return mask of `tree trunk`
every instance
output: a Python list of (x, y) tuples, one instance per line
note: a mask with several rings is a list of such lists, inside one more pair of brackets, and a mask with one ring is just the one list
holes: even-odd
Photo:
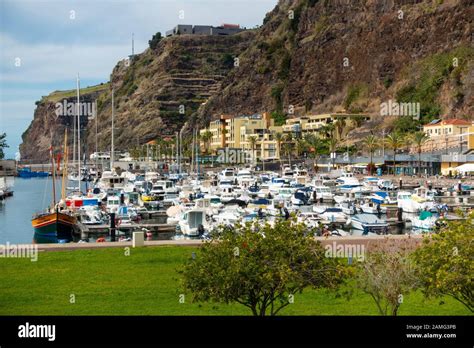
[(419, 149), (418, 154), (418, 175), (420, 178), (421, 174), (421, 149)]
[(394, 150), (394, 155), (393, 159), (394, 157), (393, 164), (393, 174), (395, 177), (396, 173), (396, 150)]
[(370, 156), (369, 171), (369, 176), (373, 175), (372, 174), (372, 168), (373, 154), (374, 153), (370, 152)]

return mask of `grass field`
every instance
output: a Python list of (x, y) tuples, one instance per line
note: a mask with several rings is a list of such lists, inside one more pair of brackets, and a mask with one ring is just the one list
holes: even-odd
[[(130, 249), (130, 256), (126, 256), (123, 249), (117, 248), (40, 253), (37, 263), (26, 259), (0, 258), (0, 315), (251, 315), (250, 311), (241, 305), (205, 304), (190, 303), (191, 296), (186, 294), (185, 303), (179, 303), (179, 275), (176, 271), (186, 258), (190, 257), (194, 249), (189, 247), (148, 247), (137, 249)], [(376, 306), (368, 295), (357, 292), (348, 300), (322, 290), (307, 289), (301, 294), (295, 295), (295, 302), (282, 311), (281, 315), (377, 315)], [(469, 315), (468, 310), (456, 301), (449, 298), (443, 299), (444, 304), (440, 305), (438, 300), (425, 300), (420, 292), (406, 297), (399, 311), (399, 315)], [(71, 294), (75, 296), (75, 303), (70, 303)]]

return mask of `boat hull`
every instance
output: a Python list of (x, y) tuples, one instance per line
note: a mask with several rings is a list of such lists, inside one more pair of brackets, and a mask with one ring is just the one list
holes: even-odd
[(64, 241), (69, 242), (73, 241), (73, 233), (76, 222), (75, 218), (67, 214), (58, 212), (41, 215), (32, 220), (32, 225), (34, 229), (34, 242), (39, 243), (57, 243), (60, 241)]

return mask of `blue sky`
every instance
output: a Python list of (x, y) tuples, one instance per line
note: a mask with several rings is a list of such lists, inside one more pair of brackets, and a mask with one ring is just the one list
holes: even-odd
[[(164, 32), (177, 24), (205, 24), (218, 25), (222, 23), (236, 23), (249, 28), (262, 24), (263, 18), (276, 4), (278, 0), (0, 0), (0, 133), (7, 132), (7, 141), (10, 146), (6, 151), (7, 158), (14, 158), (21, 140), (21, 135), (32, 120), (36, 101), (55, 90), (74, 89), (76, 73), (80, 74), (82, 87), (108, 81), (111, 72), (116, 62), (128, 56), (131, 52), (131, 32), (135, 35), (135, 54), (147, 49), (149, 39), (158, 31)], [(184, 19), (179, 19), (180, 11), (184, 11)]]

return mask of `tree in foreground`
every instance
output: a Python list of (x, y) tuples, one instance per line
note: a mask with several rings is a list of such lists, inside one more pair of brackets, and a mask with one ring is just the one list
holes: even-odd
[(429, 297), (434, 297), (449, 296), (455, 299), (464, 305), (472, 312), (474, 311), (474, 216), (474, 211), (465, 219), (456, 221), (449, 221), (438, 233), (424, 239), (423, 246), (416, 250), (414, 254), (414, 259), (417, 264), (420, 278), (423, 285), (423, 292)]
[(419, 287), (419, 282), (416, 275), (416, 271), (410, 258), (410, 251), (412, 248), (408, 241), (388, 239), (381, 244), (371, 247), (370, 251), (366, 253), (364, 260), (357, 265), (356, 280), (356, 285), (364, 292), (370, 295), (376, 304), (380, 315), (391, 315), (396, 316), (405, 296)]
[(194, 302), (239, 303), (249, 308), (255, 316), (276, 315), (284, 308), (296, 301), (295, 297), (307, 287), (318, 288), (336, 288), (344, 279), (346, 268), (335, 259), (325, 257), (325, 250), (312, 236), (304, 225), (296, 223), (294, 219), (277, 220), (273, 227), (266, 223), (255, 222), (228, 227), (221, 226), (211, 233), (211, 240), (204, 243), (194, 259), (189, 260), (182, 271), (184, 288), (192, 293)]

